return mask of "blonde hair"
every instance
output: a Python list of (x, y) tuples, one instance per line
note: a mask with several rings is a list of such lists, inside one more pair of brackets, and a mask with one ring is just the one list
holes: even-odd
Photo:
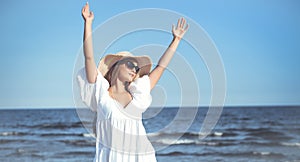
[(117, 61), (109, 70), (104, 77), (109, 83), (111, 85), (112, 85), (112, 81), (115, 81), (117, 76), (116, 74), (117, 74), (119, 70), (119, 65), (120, 65)]

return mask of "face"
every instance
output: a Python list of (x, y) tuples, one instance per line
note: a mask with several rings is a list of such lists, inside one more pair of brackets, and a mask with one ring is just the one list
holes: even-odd
[(136, 76), (139, 70), (139, 66), (138, 68), (137, 63), (135, 60), (131, 59), (124, 59), (126, 60), (121, 60), (119, 66), (119, 76), (120, 80), (129, 82), (132, 82)]

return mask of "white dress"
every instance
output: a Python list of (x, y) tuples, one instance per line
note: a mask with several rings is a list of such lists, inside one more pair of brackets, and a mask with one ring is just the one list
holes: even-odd
[(150, 92), (150, 81), (147, 75), (137, 79), (129, 85), (129, 91), (134, 99), (124, 108), (119, 102), (110, 97), (108, 90), (109, 83), (98, 70), (97, 81), (93, 84), (88, 83), (86, 78), (85, 67), (78, 71), (77, 80), (79, 84), (81, 98), (84, 103), (94, 111), (97, 111), (96, 135), (97, 133), (96, 142), (96, 152), (94, 162), (156, 162), (155, 151), (149, 140), (148, 140), (146, 132), (142, 122), (142, 113), (150, 106), (152, 99)]

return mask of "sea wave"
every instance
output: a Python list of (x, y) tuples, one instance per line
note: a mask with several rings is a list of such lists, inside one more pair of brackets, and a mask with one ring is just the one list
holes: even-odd
[(29, 133), (21, 132), (12, 131), (10, 132), (0, 132), (0, 136), (19, 136), (30, 135), (33, 133)]
[(190, 153), (178, 151), (172, 151), (174, 152), (161, 153), (157, 153), (158, 156), (180, 156), (185, 155), (198, 156), (202, 156), (206, 154), (204, 153)]
[(63, 129), (76, 128), (80, 128), (82, 127), (82, 123), (80, 121), (78, 122), (71, 122), (65, 123), (61, 122), (53, 123), (46, 123), (34, 125), (22, 125), (22, 127), (34, 128), (41, 129)]
[(200, 137), (199, 138), (204, 136), (213, 137), (217, 136), (220, 137), (231, 137), (236, 136), (239, 134), (232, 132), (214, 132), (207, 134), (199, 132), (168, 132), (159, 132), (157, 133), (148, 133), (147, 135), (150, 137), (183, 137), (187, 138), (192, 137), (192, 138), (196, 137)]
[(93, 133), (83, 133), (82, 136), (87, 137), (91, 137), (95, 138), (97, 136)]
[(39, 136), (44, 137), (49, 137), (64, 136), (70, 136), (68, 137), (77, 136), (83, 136), (83, 133), (72, 133), (74, 132), (66, 133), (59, 133), (55, 132), (57, 133), (42, 133), (38, 134)]
[(162, 145), (160, 144), (165, 145), (198, 145), (215, 146), (224, 146), (233, 145), (234, 143), (225, 142), (215, 141), (203, 141), (199, 140), (185, 139), (177, 139), (179, 140), (173, 139), (169, 139), (165, 138), (167, 139), (159, 139), (151, 142), (155, 145), (156, 144)]
[(287, 142), (282, 142), (281, 144), (285, 146), (291, 146), (296, 147), (300, 147), (300, 142), (289, 143)]
[(191, 152), (177, 151), (174, 151), (170, 152), (165, 152), (167, 153), (159, 152), (156, 154), (159, 156), (182, 156), (186, 155), (193, 156), (209, 156), (211, 155), (216, 156), (233, 157), (253, 157), (253, 155), (256, 156), (265, 156), (280, 157), (284, 157), (284, 155), (279, 153), (265, 152), (239, 152), (231, 153), (217, 152), (211, 153), (213, 152), (205, 152), (201, 153), (197, 152)]

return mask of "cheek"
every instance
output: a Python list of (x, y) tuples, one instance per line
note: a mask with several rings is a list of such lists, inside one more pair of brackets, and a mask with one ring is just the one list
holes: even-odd
[(124, 73), (127, 72), (127, 67), (126, 69), (125, 65), (121, 65), (123, 66), (120, 66), (119, 71), (120, 73)]
[(127, 68), (126, 66), (125, 68), (125, 64), (124, 66), (120, 66), (119, 71), (119, 76), (122, 78), (128, 78), (128, 72), (129, 72)]

